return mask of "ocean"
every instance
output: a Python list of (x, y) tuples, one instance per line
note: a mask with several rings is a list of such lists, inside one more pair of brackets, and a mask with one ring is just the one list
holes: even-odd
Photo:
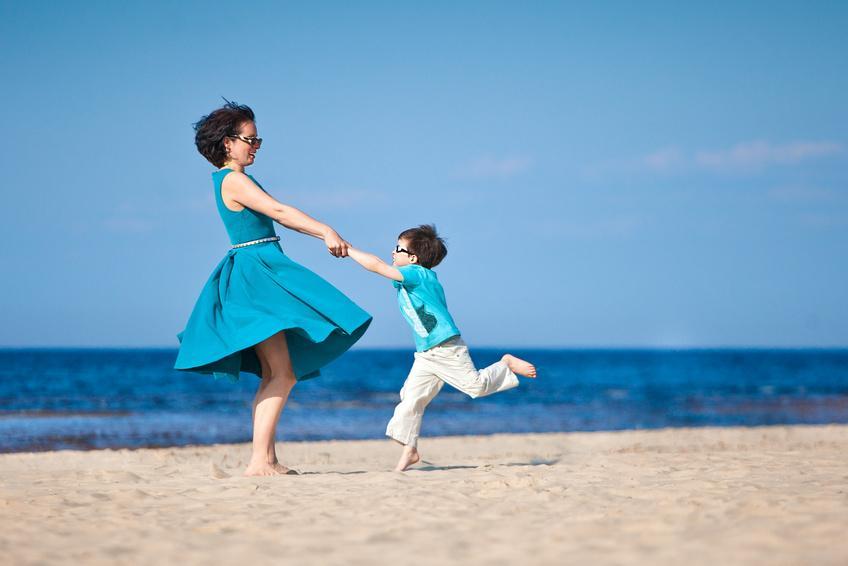
[[(537, 380), (524, 379), (516, 389), (473, 401), (447, 385), (428, 408), (422, 431), (422, 436), (635, 429), (678, 427), (848, 423), (848, 350), (691, 350), (517, 349), (510, 352), (536, 363), (540, 374)], [(251, 438), (250, 405), (259, 379), (247, 373), (237, 383), (171, 370), (177, 351), (170, 349), (0, 349), (0, 452), (164, 446), (244, 442)], [(298, 383), (281, 418), (277, 437), (284, 440), (348, 439), (381, 438), (413, 358), (411, 350), (378, 350), (356, 349), (325, 368), (319, 378)], [(496, 361), (502, 351), (472, 348), (472, 354), (479, 368)]]

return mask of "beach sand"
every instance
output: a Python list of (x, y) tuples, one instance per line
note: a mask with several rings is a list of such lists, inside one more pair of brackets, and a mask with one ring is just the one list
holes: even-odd
[(390, 472), (400, 448), (387, 441), (341, 441), (281, 444), (283, 462), (303, 472), (301, 476), (241, 478), (249, 445), (0, 455), (0, 550), (3, 564), (249, 564), (263, 562), (302, 564), (402, 564), (423, 561), (436, 564), (770, 564), (848, 564), (848, 425), (745, 428), (714, 428), (643, 431), (424, 438), (420, 444), (425, 463), (404, 474)]

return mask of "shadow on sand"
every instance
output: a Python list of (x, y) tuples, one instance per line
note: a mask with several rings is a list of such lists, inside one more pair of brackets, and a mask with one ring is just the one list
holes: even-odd
[(423, 466), (411, 468), (411, 471), (422, 471), (426, 472), (447, 470), (464, 469), (476, 469), (505, 466), (506, 467), (520, 467), (529, 466), (552, 465), (556, 464), (559, 460), (555, 459), (551, 460), (534, 459), (529, 462), (513, 462), (501, 464), (467, 465), (453, 465), (441, 466), (422, 459)]
[[(531, 466), (552, 465), (558, 463), (557, 459), (548, 460), (538, 459), (534, 459), (528, 462), (512, 462), (501, 464), (463, 465), (448, 465), (442, 466), (422, 459), (423, 466), (417, 466), (409, 469), (408, 471), (430, 472), (463, 469), (478, 469), (500, 467), (518, 467)], [(291, 475), (307, 476), (312, 475), (351, 475), (373, 473), (365, 470), (353, 470), (351, 471), (308, 471), (300, 472)]]

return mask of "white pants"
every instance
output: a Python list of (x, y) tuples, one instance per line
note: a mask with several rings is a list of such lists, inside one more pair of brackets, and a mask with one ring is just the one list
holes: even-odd
[(516, 375), (502, 362), (498, 362), (479, 371), (475, 368), (466, 344), (459, 336), (423, 352), (416, 352), (414, 363), (400, 393), (401, 402), (396, 406), (394, 414), (387, 427), (386, 435), (405, 445), (417, 446), (424, 409), (446, 383), (474, 398), (481, 397), (516, 387), (519, 383)]

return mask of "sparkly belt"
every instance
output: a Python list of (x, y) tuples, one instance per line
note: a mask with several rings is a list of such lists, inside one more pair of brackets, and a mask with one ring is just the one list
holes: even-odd
[(232, 245), (232, 249), (240, 248), (262, 243), (269, 242), (275, 242), (280, 240), (280, 236), (275, 236), (273, 237), (267, 237), (259, 239)]

